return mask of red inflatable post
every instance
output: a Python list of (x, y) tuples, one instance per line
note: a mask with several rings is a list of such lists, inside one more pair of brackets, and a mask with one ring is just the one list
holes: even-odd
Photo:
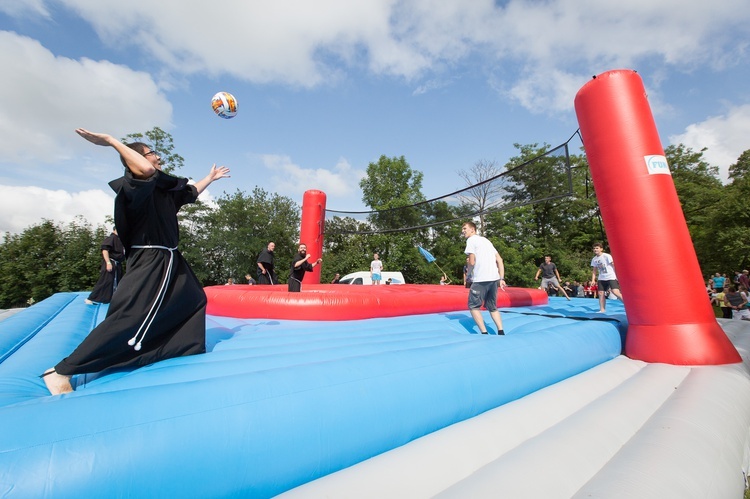
[[(317, 190), (309, 190), (304, 193), (302, 207), (300, 235), (300, 242), (307, 245), (307, 251), (312, 257), (311, 261), (322, 256), (323, 246), (323, 237), (325, 217), (326, 197), (324, 192)], [(305, 284), (316, 284), (320, 283), (320, 278), (321, 266), (315, 266), (313, 271), (308, 273), (304, 280)]]
[(575, 98), (575, 107), (597, 197), (623, 295), (629, 325), (625, 348), (626, 356), (644, 361), (684, 365), (709, 365), (741, 362), (741, 358), (716, 321), (706, 293), (701, 272), (641, 79), (633, 70), (614, 70), (597, 76), (581, 88)]

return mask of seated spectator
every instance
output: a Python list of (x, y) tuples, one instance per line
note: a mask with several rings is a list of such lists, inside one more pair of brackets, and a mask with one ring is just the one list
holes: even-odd
[(732, 311), (732, 318), (736, 320), (750, 320), (750, 310), (746, 307), (748, 303), (747, 299), (738, 291), (733, 286), (729, 286), (725, 293), (724, 300), (725, 306), (731, 307)]

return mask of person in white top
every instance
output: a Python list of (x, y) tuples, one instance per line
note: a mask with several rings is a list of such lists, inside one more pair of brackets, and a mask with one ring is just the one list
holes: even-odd
[(592, 272), (592, 282), (596, 281), (596, 275), (598, 270), (598, 294), (601, 314), (605, 312), (606, 302), (606, 292), (609, 291), (622, 301), (622, 295), (620, 291), (619, 284), (615, 272), (613, 259), (609, 254), (604, 252), (602, 243), (596, 242), (593, 246), (593, 250), (595, 255), (591, 262)]
[(503, 260), (491, 242), (486, 238), (476, 234), (476, 225), (472, 222), (465, 222), (462, 227), (462, 236), (467, 238), (465, 251), (469, 259), (469, 265), (473, 267), (473, 279), (469, 293), (468, 306), (471, 314), (481, 334), (488, 334), (481, 312), (481, 308), (483, 304), (488, 311), (498, 330), (497, 335), (504, 335), (504, 331), (501, 317), (497, 307), (497, 296), (498, 288), (505, 289), (504, 272), (504, 264)]
[(383, 267), (383, 263), (379, 260), (379, 256), (376, 252), (373, 255), (374, 260), (371, 262), (371, 266), (370, 270), (372, 283), (374, 285), (379, 285), (381, 281), (381, 276)]

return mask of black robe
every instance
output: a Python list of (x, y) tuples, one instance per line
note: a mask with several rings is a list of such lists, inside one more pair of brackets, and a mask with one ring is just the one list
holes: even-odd
[(258, 276), (257, 283), (258, 285), (273, 284), (278, 284), (278, 283), (274, 269), (274, 252), (264, 248), (257, 259), (257, 263), (262, 263), (264, 268), (265, 268), (267, 273), (263, 274), (259, 266), (258, 268)]
[[(115, 225), (126, 251), (128, 270), (114, 295), (106, 317), (69, 356), (54, 367), (58, 373), (65, 375), (96, 372), (112, 367), (137, 367), (174, 357), (205, 352), (205, 320), (206, 296), (200, 283), (178, 250), (136, 247), (148, 245), (176, 248), (179, 240), (177, 213), (180, 207), (197, 199), (198, 193), (195, 187), (187, 184), (187, 179), (175, 177), (159, 171), (147, 180), (135, 179), (129, 172), (109, 184), (116, 193), (115, 206)], [(127, 344), (134, 337), (135, 346)]]
[(112, 296), (118, 285), (122, 277), (123, 271), (122, 264), (125, 257), (124, 247), (117, 234), (112, 233), (101, 243), (101, 250), (108, 250), (112, 271), (107, 270), (106, 262), (102, 259), (99, 278), (88, 298), (89, 301), (106, 304), (111, 302)]
[(305, 272), (313, 271), (313, 265), (306, 261), (299, 266), (295, 267), (296, 263), (304, 259), (304, 256), (298, 253), (292, 261), (291, 271), (288, 283), (288, 292), (301, 292), (301, 284), (305, 274)]

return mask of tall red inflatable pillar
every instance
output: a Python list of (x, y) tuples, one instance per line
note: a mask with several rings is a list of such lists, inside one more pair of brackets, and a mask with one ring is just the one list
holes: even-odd
[[(300, 242), (307, 245), (307, 252), (315, 259), (322, 257), (326, 201), (326, 196), (324, 192), (317, 190), (309, 190), (304, 193), (302, 207), (300, 235)], [(321, 266), (315, 266), (313, 271), (307, 274), (304, 281), (305, 283), (320, 284), (320, 278)]]
[(625, 303), (629, 326), (626, 339), (625, 354), (638, 360), (684, 365), (709, 365), (741, 362), (741, 358), (718, 324), (706, 294), (701, 272), (641, 79), (634, 70), (615, 70), (598, 75), (581, 88), (575, 98), (575, 107), (596, 193)]

